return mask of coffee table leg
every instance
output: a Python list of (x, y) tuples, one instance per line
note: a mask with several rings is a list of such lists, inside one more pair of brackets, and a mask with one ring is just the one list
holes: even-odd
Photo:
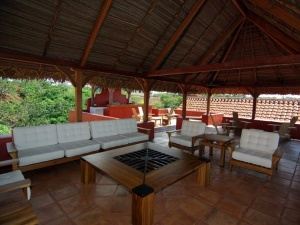
[(210, 184), (210, 162), (203, 162), (199, 168), (198, 167), (197, 174), (197, 184), (198, 184), (205, 187), (206, 186)]
[(86, 160), (81, 159), (81, 182), (84, 184), (88, 184), (95, 183), (96, 177), (96, 173), (95, 169), (92, 165), (85, 161)]
[(135, 225), (151, 225), (153, 224), (153, 220), (154, 212), (153, 214), (154, 204), (155, 194), (152, 188), (145, 185), (141, 185), (133, 189), (132, 194), (132, 224)]

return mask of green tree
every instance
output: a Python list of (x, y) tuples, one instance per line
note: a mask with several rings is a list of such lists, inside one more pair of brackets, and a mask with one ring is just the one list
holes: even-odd
[(164, 109), (165, 108), (177, 108), (182, 102), (182, 96), (181, 96), (177, 94), (176, 94), (165, 93), (160, 96), (161, 103)]

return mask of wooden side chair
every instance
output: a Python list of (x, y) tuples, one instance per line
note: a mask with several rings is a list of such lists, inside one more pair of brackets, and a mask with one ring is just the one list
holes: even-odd
[(22, 189), (26, 195), (28, 200), (30, 200), (31, 196), (31, 192), (30, 185), (31, 187), (31, 182), (29, 179), (25, 179), (21, 171), (17, 169), (15, 169), (18, 160), (14, 159), (12, 160), (0, 161), (0, 167), (2, 167), (12, 165), (14, 170), (6, 173), (0, 174), (0, 193), (7, 192), (19, 189)]

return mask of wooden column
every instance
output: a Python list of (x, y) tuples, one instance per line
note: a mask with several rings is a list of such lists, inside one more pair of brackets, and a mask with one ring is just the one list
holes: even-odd
[(211, 90), (209, 90), (207, 96), (207, 110), (206, 114), (209, 115), (210, 113), (210, 109), (211, 97), (212, 95)]
[(94, 103), (95, 91), (97, 87), (93, 85), (91, 85), (91, 105), (92, 107)]
[(256, 119), (255, 118), (256, 113), (257, 99), (259, 95), (260, 94), (256, 94), (256, 93), (252, 95), (253, 99), (253, 103), (252, 114), (252, 120)]
[(77, 122), (81, 122), (82, 120), (82, 79), (83, 81), (82, 76), (83, 76), (81, 71), (75, 70), (75, 102), (76, 100), (75, 104), (76, 110), (75, 108), (76, 114), (76, 120)]
[(151, 88), (150, 90), (149, 86), (147, 82), (144, 89), (144, 107), (143, 112), (144, 110), (143, 120), (144, 122), (148, 122), (149, 118), (148, 120), (149, 116), (149, 106), (150, 94)]
[(183, 93), (183, 97), (182, 102), (183, 100), (182, 105), (182, 117), (184, 121), (186, 119), (186, 115), (187, 97), (188, 92), (186, 88), (184, 88)]
[(154, 206), (155, 194), (152, 188), (144, 184), (134, 188), (132, 191), (132, 224), (135, 225), (152, 225), (153, 223), (154, 212), (153, 211)]

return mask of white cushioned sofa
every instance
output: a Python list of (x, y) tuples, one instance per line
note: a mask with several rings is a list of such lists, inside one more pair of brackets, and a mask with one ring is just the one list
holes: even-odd
[(233, 166), (237, 166), (242, 167), (264, 173), (268, 175), (272, 175), (274, 169), (276, 169), (281, 156), (280, 150), (278, 149), (279, 137), (278, 133), (268, 132), (264, 131), (255, 129), (243, 129), (240, 141), (240, 145), (232, 152), (230, 163), (231, 168)]
[[(17, 127), (13, 129), (13, 142), (7, 144), (8, 151), (13, 158), (18, 158), (19, 162), (18, 166), (22, 171), (26, 171), (66, 162), (78, 159), (83, 155), (89, 154), (100, 150), (101, 148), (105, 150), (119, 147), (120, 146), (132, 144), (138, 142), (144, 142), (149, 140), (149, 135), (138, 133), (136, 121), (133, 119), (121, 119), (119, 120), (109, 120), (93, 122), (84, 122), (49, 125), (26, 127)], [(147, 130), (148, 129), (140, 128), (139, 129)]]
[(91, 132), (93, 140), (100, 144), (103, 150), (107, 150), (122, 146), (128, 145), (136, 143), (148, 141), (149, 139), (149, 135), (143, 133), (137, 132), (142, 128), (138, 128), (135, 119), (123, 119), (119, 120), (115, 120), (97, 121), (90, 122)]

